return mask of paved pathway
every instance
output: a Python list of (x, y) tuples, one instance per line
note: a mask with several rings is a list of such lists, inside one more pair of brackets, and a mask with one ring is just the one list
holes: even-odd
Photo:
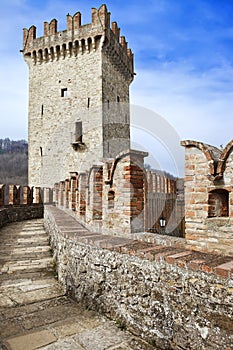
[(152, 347), (141, 342), (131, 335), (117, 328), (116, 324), (93, 312), (84, 309), (79, 305), (65, 296), (64, 292), (54, 276), (54, 271), (50, 248), (48, 244), (48, 238), (43, 227), (43, 220), (39, 219), (9, 225), (0, 230), (0, 349), (25, 350), (40, 349), (53, 350), (57, 349), (86, 350), (128, 350), (151, 349)]

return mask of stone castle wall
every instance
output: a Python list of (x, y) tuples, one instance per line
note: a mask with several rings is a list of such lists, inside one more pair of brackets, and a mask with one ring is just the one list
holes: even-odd
[(233, 284), (233, 263), (232, 258), (207, 254), (153, 244), (135, 240), (88, 232), (72, 218), (54, 207), (46, 207), (45, 214), (45, 226), (50, 238), (57, 264), (58, 277), (67, 292), (76, 300), (87, 306), (104, 313), (123, 327), (146, 340), (157, 349), (191, 349), (195, 350), (204, 349), (230, 350), (233, 345), (233, 306), (232, 302)]
[(182, 144), (186, 149), (185, 164), (185, 213), (186, 239), (191, 249), (195, 249), (229, 255), (233, 255), (233, 194), (232, 190), (233, 176), (233, 161), (232, 152), (233, 142), (231, 141), (224, 150), (220, 150), (215, 147), (194, 141), (183, 141)]
[[(24, 46), (22, 51), (29, 68), (29, 184), (34, 186), (51, 187), (57, 182), (67, 177), (71, 171), (84, 172), (104, 157), (114, 157), (120, 152), (130, 147), (129, 120), (129, 86), (133, 78), (133, 56), (131, 51), (128, 47), (124, 37), (120, 37), (120, 32), (115, 21), (110, 29), (110, 16), (105, 5), (98, 10), (92, 8), (92, 23), (85, 25), (81, 25), (81, 14), (77, 13), (73, 16), (67, 15), (67, 30), (57, 32), (57, 21), (45, 22), (44, 29), (44, 37), (36, 38), (36, 29), (33, 25), (29, 30), (24, 29)], [(118, 106), (122, 104), (122, 109)]]

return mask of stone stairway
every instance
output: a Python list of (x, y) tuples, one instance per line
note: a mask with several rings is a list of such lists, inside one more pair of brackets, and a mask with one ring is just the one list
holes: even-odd
[(58, 349), (87, 350), (127, 350), (152, 349), (151, 346), (142, 342), (128, 333), (119, 329), (116, 324), (99, 315), (93, 311), (86, 310), (72, 300), (67, 297), (55, 277), (55, 271), (47, 236), (44, 229), (42, 218), (8, 225), (0, 230), (0, 345), (0, 349), (23, 350), (41, 349), (52, 350)]

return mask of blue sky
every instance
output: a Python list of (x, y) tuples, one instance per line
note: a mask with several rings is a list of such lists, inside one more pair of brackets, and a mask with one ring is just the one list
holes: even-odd
[[(135, 55), (135, 70), (137, 74), (131, 88), (131, 103), (153, 110), (168, 122), (171, 127), (177, 132), (181, 139), (193, 139), (216, 145), (225, 144), (233, 138), (233, 21), (232, 17), (233, 9), (233, 1), (229, 0), (126, 0), (110, 0), (106, 2), (111, 15), (111, 21), (117, 21), (121, 29), (121, 34), (125, 36)], [(19, 51), (22, 47), (22, 27), (28, 28), (33, 24), (37, 26), (38, 36), (43, 35), (43, 22), (58, 18), (58, 30), (64, 30), (66, 26), (66, 13), (73, 14), (79, 10), (82, 14), (82, 23), (89, 23), (91, 19), (91, 8), (100, 6), (102, 2), (97, 1), (57, 0), (2, 0), (0, 18), (0, 74), (1, 79), (0, 94), (1, 121), (0, 138), (9, 137), (15, 139), (27, 138), (27, 108), (28, 70)], [(146, 129), (150, 130), (150, 125), (145, 125)], [(133, 132), (133, 137), (137, 137), (137, 132)]]

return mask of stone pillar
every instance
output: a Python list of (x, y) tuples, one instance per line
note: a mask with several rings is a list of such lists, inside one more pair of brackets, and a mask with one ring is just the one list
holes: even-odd
[(4, 206), (5, 202), (5, 185), (1, 184), (0, 187), (0, 206)]
[(82, 220), (85, 220), (86, 210), (86, 197), (87, 181), (87, 177), (86, 173), (81, 173), (79, 177), (79, 189), (78, 187), (79, 193), (79, 215)]
[(58, 205), (59, 207), (63, 207), (64, 205), (64, 194), (65, 182), (63, 181), (62, 180), (59, 184), (59, 190), (58, 201)]
[(43, 201), (42, 198), (41, 188), (39, 187), (35, 187), (34, 190), (34, 203), (38, 204), (42, 204)]
[(20, 186), (16, 187), (18, 186), (13, 185), (9, 185), (9, 204), (12, 205), (19, 205), (20, 203)]
[(28, 186), (24, 186), (23, 189), (23, 204), (26, 205), (31, 205), (33, 202), (33, 188), (31, 188)]
[(54, 201), (56, 205), (58, 205), (59, 191), (59, 183), (55, 183), (53, 190), (53, 203)]
[(70, 172), (70, 183), (69, 200), (69, 209), (76, 211), (76, 195), (77, 183), (77, 179), (78, 173), (76, 172)]
[(69, 208), (69, 201), (70, 185), (70, 181), (71, 180), (67, 179), (65, 181), (65, 187), (64, 192), (65, 190), (64, 197), (64, 202), (65, 200), (64, 204), (65, 208)]

